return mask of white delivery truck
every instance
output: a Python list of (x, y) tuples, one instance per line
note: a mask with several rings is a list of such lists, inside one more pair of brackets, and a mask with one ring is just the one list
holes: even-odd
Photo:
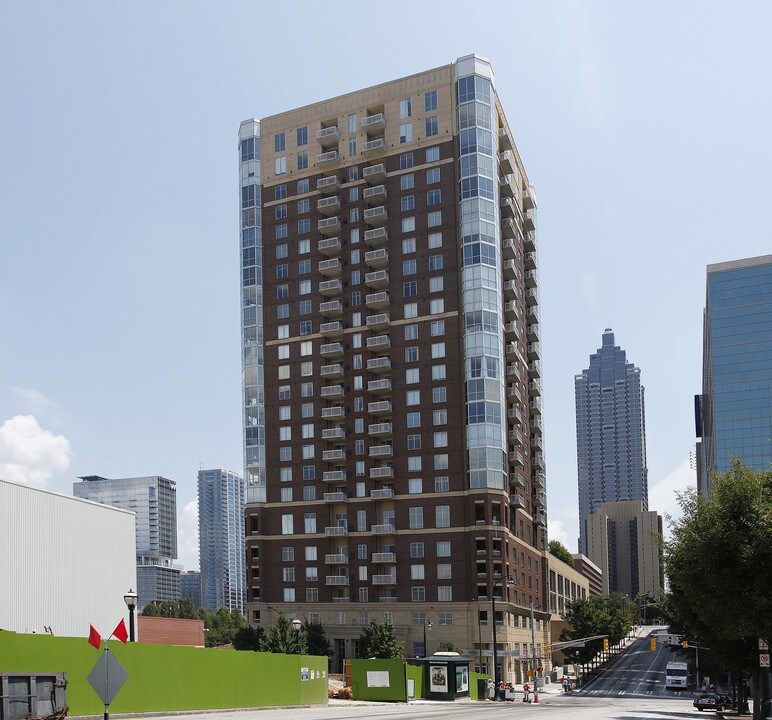
[(688, 686), (688, 666), (686, 662), (667, 662), (666, 671), (666, 688), (671, 688), (686, 689)]

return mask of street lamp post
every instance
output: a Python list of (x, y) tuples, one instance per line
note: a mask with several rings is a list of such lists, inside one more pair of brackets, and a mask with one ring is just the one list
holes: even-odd
[(302, 653), (301, 652), (300, 632), (302, 627), (302, 621), (295, 617), (291, 622), (291, 624), (296, 633), (297, 653), (298, 654)]
[[(499, 697), (500, 674), (498, 664), (497, 640), (496, 633), (496, 615), (495, 604), (496, 588), (501, 584), (505, 577), (502, 576), (494, 582), (492, 590), (492, 629), (494, 677), (495, 693), (495, 698)], [(506, 576), (506, 580), (509, 585), (516, 584), (512, 578)]]
[(483, 671), (482, 656), (483, 658), (482, 649), (481, 622), (479, 601), (476, 597), (475, 600), (477, 607), (478, 640), (479, 660), (479, 672), (482, 673)]
[(531, 652), (532, 657), (531, 660), (534, 684), (534, 688), (538, 689), (536, 673), (535, 637), (534, 618), (534, 605), (532, 600), (530, 603), (530, 619), (532, 643)]
[(129, 638), (131, 642), (135, 642), (135, 635), (134, 614), (138, 599), (138, 595), (131, 589), (124, 595), (124, 599), (129, 611)]
[(428, 653), (427, 652), (427, 629), (431, 630), (432, 624), (430, 620), (425, 620), (423, 627), (423, 641), (424, 657), (426, 657)]

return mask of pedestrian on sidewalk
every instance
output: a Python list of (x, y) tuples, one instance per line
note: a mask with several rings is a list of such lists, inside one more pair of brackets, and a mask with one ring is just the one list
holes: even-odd
[(523, 694), (524, 692), (523, 702), (527, 702), (529, 703), (531, 702), (530, 697), (530, 692), (531, 688), (527, 682), (523, 685)]

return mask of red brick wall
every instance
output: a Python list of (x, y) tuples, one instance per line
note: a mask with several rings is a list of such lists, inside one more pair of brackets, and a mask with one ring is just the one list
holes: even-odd
[(138, 641), (147, 643), (194, 646), (204, 646), (204, 621), (201, 620), (138, 616)]

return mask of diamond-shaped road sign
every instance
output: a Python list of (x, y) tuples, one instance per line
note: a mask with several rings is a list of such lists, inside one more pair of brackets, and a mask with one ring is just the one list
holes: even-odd
[(106, 649), (89, 674), (87, 680), (105, 705), (110, 705), (128, 678), (128, 673), (111, 651)]

